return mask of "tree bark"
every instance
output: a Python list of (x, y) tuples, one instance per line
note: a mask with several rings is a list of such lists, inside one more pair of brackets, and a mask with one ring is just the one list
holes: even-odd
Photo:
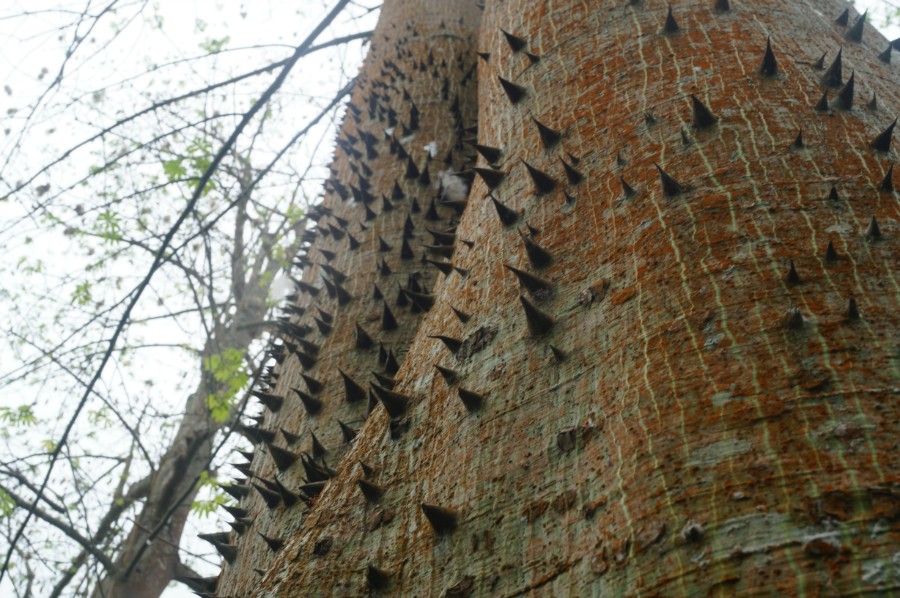
[[(393, 389), (409, 402), (403, 414), (377, 407), (347, 452), (329, 463), (336, 471), (310, 507), (263, 509), (253, 497), (254, 530), (233, 539), (240, 557), (223, 569), (217, 596), (361, 595), (381, 588), (394, 595), (498, 596), (743, 595), (844, 595), (889, 593), (900, 588), (900, 489), (897, 442), (900, 430), (900, 299), (897, 195), (885, 180), (897, 155), (882, 135), (900, 110), (893, 68), (877, 58), (889, 43), (866, 25), (861, 42), (835, 20), (845, 5), (831, 0), (732, 2), (728, 11), (713, 1), (669, 7), (665, 2), (490, 2), (481, 23), (478, 107), (478, 143), (498, 149), (502, 180), (478, 179), (455, 233), (454, 266), (464, 270), (436, 276), (433, 305), (419, 325)], [(363, 82), (353, 100), (363, 120), (345, 124), (341, 138), (362, 128), (379, 135), (378, 115), (387, 102), (406, 115), (405, 87), (418, 107), (442, 105), (423, 42), (466, 55), (474, 47), (443, 36), (412, 38), (425, 3), (387, 2)], [(324, 358), (306, 374), (327, 379), (326, 414), (346, 412), (336, 367), (359, 372), (372, 367), (348, 346), (353, 328), (365, 312), (377, 320), (382, 305), (368, 298), (382, 222), (403, 223), (404, 210), (378, 216), (364, 233), (366, 257), (349, 252), (334, 259), (352, 275), (353, 311), (338, 309)], [(266, 420), (266, 428), (311, 429), (334, 444), (335, 432), (293, 405)], [(376, 171), (380, 193), (406, 163), (392, 164), (380, 145)], [(429, 140), (453, 144), (457, 138), (436, 128), (403, 144), (414, 155)], [(359, 222), (364, 208), (329, 194), (324, 205)], [(276, 390), (286, 393), (301, 370), (293, 360), (282, 367)], [(336, 177), (348, 184), (350, 165), (362, 163), (339, 150)], [(256, 531), (285, 539), (270, 561)], [(408, 78), (391, 91), (391, 75), (380, 75), (387, 58)], [(274, 467), (257, 456), (253, 471), (271, 477)], [(844, 64), (839, 83), (829, 68), (839, 51)], [(304, 474), (299, 462), (282, 474), (288, 482)], [(380, 89), (372, 119), (365, 118), (368, 99)], [(319, 237), (312, 246), (333, 248), (334, 240)], [(435, 338), (437, 334), (461, 340), (459, 348)], [(512, 210), (505, 213), (502, 222), (493, 198)], [(448, 383), (435, 364), (454, 370)], [(765, 55), (768, 38), (777, 66)], [(462, 323), (452, 308), (472, 316)]]

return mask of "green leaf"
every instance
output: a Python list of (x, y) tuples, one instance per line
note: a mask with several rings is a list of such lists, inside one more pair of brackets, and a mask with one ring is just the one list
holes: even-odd
[(76, 304), (82, 306), (89, 304), (92, 300), (91, 288), (92, 284), (86, 281), (76, 286), (76, 288), (72, 294), (72, 301)]
[(163, 169), (164, 173), (168, 178), (170, 182), (183, 179), (187, 173), (187, 169), (183, 164), (184, 158), (177, 158), (163, 162)]

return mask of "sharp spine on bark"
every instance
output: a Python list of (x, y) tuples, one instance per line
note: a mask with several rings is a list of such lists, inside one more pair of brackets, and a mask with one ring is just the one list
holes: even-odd
[(622, 188), (624, 198), (628, 198), (633, 197), (636, 193), (635, 189), (628, 184), (625, 180), (623, 176), (620, 176), (620, 181)]
[(237, 546), (229, 544), (217, 542), (213, 542), (214, 546), (219, 553), (229, 564), (233, 564), (237, 556)]
[(405, 174), (405, 179), (416, 179), (420, 176), (420, 172), (412, 158), (413, 157), (409, 157), (407, 162), (407, 166)]
[(373, 284), (373, 299), (378, 300), (382, 300), (384, 296), (377, 285), (378, 284)]
[(462, 340), (443, 335), (428, 335), (429, 338), (437, 339), (443, 342), (443, 343), (451, 353), (455, 354), (459, 351), (462, 346), (463, 342)]
[(684, 191), (684, 186), (662, 169), (658, 164), (654, 164), (660, 175), (662, 189), (665, 196), (673, 197), (678, 195)]
[(320, 481), (311, 482), (304, 484), (299, 487), (300, 491), (307, 496), (316, 496), (321, 493), (325, 486), (328, 480), (318, 480)]
[(800, 129), (797, 134), (791, 146), (796, 149), (800, 149), (804, 147), (804, 143), (802, 133), (802, 129)]
[(870, 220), (869, 224), (865, 233), (865, 237), (870, 241), (876, 241), (882, 238), (882, 234), (876, 218), (875, 216), (872, 216)]
[(283, 547), (284, 543), (282, 539), (270, 537), (265, 535), (260, 532), (257, 532), (261, 538), (265, 541), (269, 548), (273, 552), (277, 552)]
[(541, 268), (548, 266), (553, 260), (552, 254), (535, 242), (532, 238), (521, 231), (518, 232), (523, 242), (529, 260), (534, 267)]
[(319, 318), (314, 316), (313, 318), (320, 332), (323, 336), (327, 336), (331, 332), (332, 328), (328, 323)]
[(532, 166), (526, 161), (522, 160), (522, 162), (526, 167), (535, 187), (536, 193), (541, 194), (550, 193), (556, 186), (556, 181), (546, 173)]
[(862, 15), (858, 16), (852, 27), (846, 32), (845, 37), (848, 41), (855, 43), (861, 43), (864, 31), (864, 27), (867, 14), (867, 10)]
[(381, 237), (379, 235), (379, 247), (378, 251), (381, 252), (387, 252), (391, 251), (392, 247)]
[(519, 214), (498, 200), (492, 195), (489, 196), (496, 210), (501, 223), (506, 226), (511, 226), (518, 220)]
[(547, 314), (539, 309), (534, 305), (524, 296), (518, 297), (524, 309), (528, 326), (532, 334), (536, 336), (545, 334), (550, 331), (555, 321)]
[(707, 128), (713, 125), (717, 122), (717, 118), (712, 113), (707, 106), (700, 101), (695, 95), (691, 94), (690, 96), (692, 105), (692, 127), (696, 129), (702, 129)]
[(789, 264), (789, 268), (788, 272), (786, 276), (786, 282), (791, 285), (800, 284), (801, 280), (798, 274), (793, 260), (790, 260)]
[(777, 60), (771, 46), (770, 36), (767, 40), (766, 48), (759, 71), (762, 76), (767, 77), (771, 77), (776, 75), (778, 71), (777, 64)]
[(488, 188), (492, 189), (496, 188), (505, 177), (505, 173), (501, 171), (492, 169), (482, 168), (477, 168), (472, 168), (483, 180)]
[(729, 0), (716, 0), (715, 10), (719, 12), (726, 12), (730, 10)]
[(498, 77), (500, 83), (509, 100), (513, 104), (517, 104), (527, 93), (525, 88), (501, 77)]
[(358, 461), (358, 462), (365, 476), (368, 477), (372, 476), (374, 472), (373, 468), (361, 460)]
[(411, 398), (402, 394), (382, 387), (370, 382), (370, 385), (378, 398), (391, 418), (395, 418), (403, 416), (406, 412)]
[(486, 62), (488, 62), (490, 57), (490, 53), (486, 52), (477, 52), (477, 55), (481, 58)]
[(384, 364), (384, 370), (390, 375), (394, 375), (399, 371), (400, 365), (395, 356), (392, 350), (387, 352), (387, 357)]
[(382, 331), (390, 331), (395, 329), (399, 326), (397, 321), (394, 315), (390, 309), (386, 301), (383, 304), (383, 310), (381, 322), (382, 322)]
[(299, 455), (285, 449), (283, 449), (272, 443), (266, 443), (269, 450), (269, 453), (278, 470), (282, 472), (288, 469), (296, 462), (299, 457)]
[(429, 311), (434, 305), (436, 296), (424, 293), (418, 293), (406, 290), (401, 290), (405, 295), (410, 298), (413, 303), (422, 311)]
[(361, 478), (357, 480), (358, 487), (368, 502), (378, 502), (384, 493), (384, 489), (381, 487), (364, 479)]
[(376, 590), (386, 589), (390, 583), (390, 575), (387, 571), (378, 568), (370, 564), (367, 566), (366, 577), (369, 588)]
[(197, 535), (198, 538), (207, 542), (214, 545), (217, 543), (227, 544), (230, 539), (230, 532), (217, 532), (215, 533), (202, 533)]
[(253, 390), (249, 393), (257, 398), (269, 411), (276, 413), (281, 409), (283, 402), (283, 397), (262, 391)]
[(489, 163), (495, 163), (499, 161), (501, 153), (501, 149), (475, 143), (474, 146), (477, 152)]
[(860, 319), (860, 316), (855, 298), (851, 298), (848, 303), (848, 309), (846, 313), (846, 316), (848, 320), (852, 321)]
[(312, 453), (313, 457), (317, 459), (324, 457), (327, 452), (327, 450), (323, 444), (319, 441), (314, 432), (310, 431), (312, 442)]
[(434, 366), (439, 372), (442, 376), (447, 384), (453, 384), (458, 378), (458, 372), (449, 368), (436, 364)]
[(343, 380), (345, 389), (345, 397), (348, 403), (353, 403), (365, 400), (367, 395), (365, 388), (358, 383), (348, 374), (340, 368), (337, 368)]
[(580, 183), (584, 178), (582, 173), (574, 168), (574, 167), (561, 158), (560, 158), (569, 183), (571, 185), (576, 185)]
[(888, 42), (890, 43), (885, 50), (878, 55), (879, 60), (886, 64), (890, 64), (893, 47), (893, 43)]
[(842, 48), (840, 48), (834, 60), (822, 77), (822, 84), (828, 87), (834, 88), (836, 89), (841, 87), (843, 83), (842, 74)]
[(881, 183), (880, 187), (880, 191), (889, 193), (894, 191), (893, 178), (893, 170), (895, 164), (891, 163), (888, 170), (885, 175)]
[(692, 141), (683, 127), (680, 130), (680, 134), (683, 147), (684, 146), (688, 146), (692, 144)]
[(448, 262), (442, 262), (425, 258), (424, 262), (428, 263), (434, 266), (441, 272), (446, 276), (452, 273), (453, 269), (452, 263)]
[(553, 355), (557, 362), (562, 362), (566, 359), (566, 355), (563, 351), (551, 344), (549, 346)]
[(480, 409), (484, 400), (484, 396), (478, 393), (460, 387), (458, 390), (458, 395), (468, 412), (472, 412)]
[(459, 320), (465, 324), (471, 319), (471, 315), (463, 311), (451, 306), (451, 309)]
[(383, 258), (379, 268), (379, 272), (381, 276), (389, 276), (392, 272), (390, 268), (387, 263), (385, 258)]
[(426, 518), (431, 525), (435, 532), (442, 535), (451, 532), (457, 525), (457, 515), (454, 511), (447, 508), (431, 504), (422, 503), (421, 508)]
[(358, 249), (361, 245), (359, 241), (351, 235), (349, 233), (347, 234), (349, 245), (350, 250), (354, 250)]
[(406, 260), (414, 259), (415, 255), (407, 239), (403, 238), (402, 242), (400, 255), (401, 259)]
[(671, 5), (669, 5), (667, 14), (663, 30), (665, 33), (669, 34), (678, 32), (680, 29), (674, 17)]
[(530, 52), (525, 51), (527, 52), (524, 52), (526, 56), (529, 60), (532, 65), (536, 64), (541, 61), (539, 60), (542, 58), (538, 55)]
[(871, 147), (877, 151), (886, 152), (890, 151), (890, 147), (893, 131), (898, 119), (895, 119), (889, 126), (872, 141)]
[(240, 484), (229, 484), (227, 485), (220, 485), (221, 489), (239, 501), (244, 498), (248, 495), (250, 490), (249, 486)]
[(793, 330), (799, 330), (803, 328), (804, 320), (800, 308), (793, 308), (789, 309), (784, 321), (785, 328), (786, 327)]
[(836, 24), (843, 27), (847, 26), (849, 22), (849, 8), (845, 8), (843, 12), (839, 15), (835, 21)]
[[(301, 437), (300, 436), (287, 431), (285, 428), (281, 427), (280, 430), (287, 443), (290, 445), (292, 445), (299, 441)], [(251, 471), (241, 472), (247, 475), (251, 475)]]
[(374, 342), (370, 335), (357, 323), (356, 326), (356, 337), (355, 346), (357, 349), (364, 350), (370, 349), (373, 346)]
[(513, 273), (517, 278), (522, 286), (533, 294), (539, 293), (543, 294), (552, 291), (553, 287), (551, 283), (545, 279), (525, 271), (504, 263), (504, 267)]
[(312, 416), (318, 414), (321, 410), (323, 403), (319, 400), (296, 388), (291, 388), (299, 396), (304, 407), (308, 414)]
[(855, 71), (852, 71), (850, 77), (838, 93), (834, 104), (838, 109), (851, 111), (854, 97), (855, 77)]
[(339, 420), (337, 420), (345, 443), (349, 444), (351, 442), (356, 438), (357, 432), (356, 430)]
[(518, 52), (524, 49), (527, 45), (527, 41), (520, 37), (514, 35), (502, 29), (501, 30), (507, 42), (511, 49), (514, 53)]
[(267, 488), (251, 482), (252, 487), (254, 488), (263, 499), (269, 509), (275, 509), (281, 504), (281, 497), (278, 493)]
[(532, 119), (538, 131), (542, 144), (545, 149), (549, 149), (558, 144), (562, 137), (560, 132), (549, 127), (532, 117)]
[(825, 256), (826, 261), (833, 262), (838, 261), (839, 257), (835, 249), (832, 241), (830, 240), (827, 246)]
[(274, 483), (281, 498), (286, 507), (291, 507), (297, 503), (300, 499), (298, 495), (292, 492), (279, 481), (276, 476), (274, 479)]

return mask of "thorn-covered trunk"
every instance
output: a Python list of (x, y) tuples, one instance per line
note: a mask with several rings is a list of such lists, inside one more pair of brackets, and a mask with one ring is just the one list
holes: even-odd
[[(283, 349), (271, 392), (286, 398), (277, 413), (266, 412), (258, 434), (274, 436), (275, 451), (260, 442), (253, 457), (246, 532), (229, 537), (215, 596), (354, 596), (376, 591), (405, 596), (844, 595), (889, 592), (898, 587), (900, 320), (898, 200), (887, 175), (896, 156), (891, 135), (900, 104), (891, 66), (878, 58), (887, 42), (867, 26), (836, 22), (845, 6), (835, 0), (716, 2), (488, 2), (476, 44), (472, 33), (478, 11), (464, 2), (388, 0), (341, 132), (333, 174), (307, 256), (297, 322), (317, 351)], [(471, 87), (478, 60), (478, 130), (473, 127)], [(338, 284), (352, 297), (341, 304)]]

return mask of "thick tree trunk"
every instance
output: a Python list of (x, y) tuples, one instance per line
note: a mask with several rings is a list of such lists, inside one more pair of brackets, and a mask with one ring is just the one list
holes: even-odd
[[(434, 305), (421, 323), (393, 389), (409, 401), (403, 413), (375, 409), (311, 508), (265, 509), (251, 501), (255, 527), (234, 541), (239, 555), (219, 580), (218, 596), (360, 595), (382, 586), (395, 595), (501, 596), (738, 595), (839, 595), (889, 593), (900, 588), (900, 489), (897, 442), (900, 425), (900, 299), (897, 195), (884, 181), (896, 156), (882, 135), (900, 111), (894, 68), (877, 59), (888, 43), (867, 26), (859, 43), (851, 28), (834, 23), (844, 6), (830, 0), (731, 2), (690, 2), (676, 7), (669, 18), (665, 2), (543, 2), (510, 0), (488, 3), (478, 48), (489, 55), (479, 71), (479, 143), (499, 149), (500, 184), (489, 175), (475, 184), (455, 236), (454, 273), (437, 276)], [(402, 209), (376, 217), (364, 235), (368, 253), (339, 255), (334, 261), (353, 273), (349, 309), (322, 306), (337, 315), (325, 359), (306, 373), (328, 380), (325, 413), (348, 417), (336, 368), (368, 369), (343, 339), (370, 312), (375, 335), (380, 314), (369, 300), (380, 226), (406, 218)], [(428, 87), (427, 48), (465, 53), (467, 41), (440, 35), (417, 40), (395, 19), (405, 80), (386, 94), (399, 114), (408, 114), (400, 92), (407, 87), (417, 107), (439, 106), (440, 76)], [(377, 36), (375, 51), (354, 101), (362, 110), (362, 128), (378, 136), (380, 125), (366, 118), (367, 99), (391, 79), (377, 74), (394, 49)], [(311, 429), (329, 446), (336, 444), (336, 431), (293, 407), (267, 419), (266, 428)], [(442, 149), (456, 138), (436, 128), (404, 144), (413, 154), (433, 138)], [(265, 560), (256, 530), (286, 540), (272, 561)], [(276, 390), (298, 385), (299, 367), (286, 361)], [(399, 1), (384, 6), (391, 19), (419, 17)], [(272, 461), (256, 457), (253, 469), (270, 478)], [(827, 78), (842, 45), (843, 75)], [(303, 474), (299, 462), (282, 474), (288, 482)], [(328, 198), (334, 212), (362, 208)], [(340, 152), (338, 178), (355, 162)], [(502, 220), (490, 195), (513, 211)], [(435, 334), (462, 340), (453, 352)], [(388, 173), (382, 143), (377, 172)], [(449, 384), (435, 364), (456, 371)], [(386, 189), (399, 165), (374, 190)], [(776, 61), (764, 57), (768, 38)], [(462, 323), (452, 307), (472, 316)], [(504, 91), (498, 76), (516, 85)], [(816, 109), (825, 92), (829, 108)]]

